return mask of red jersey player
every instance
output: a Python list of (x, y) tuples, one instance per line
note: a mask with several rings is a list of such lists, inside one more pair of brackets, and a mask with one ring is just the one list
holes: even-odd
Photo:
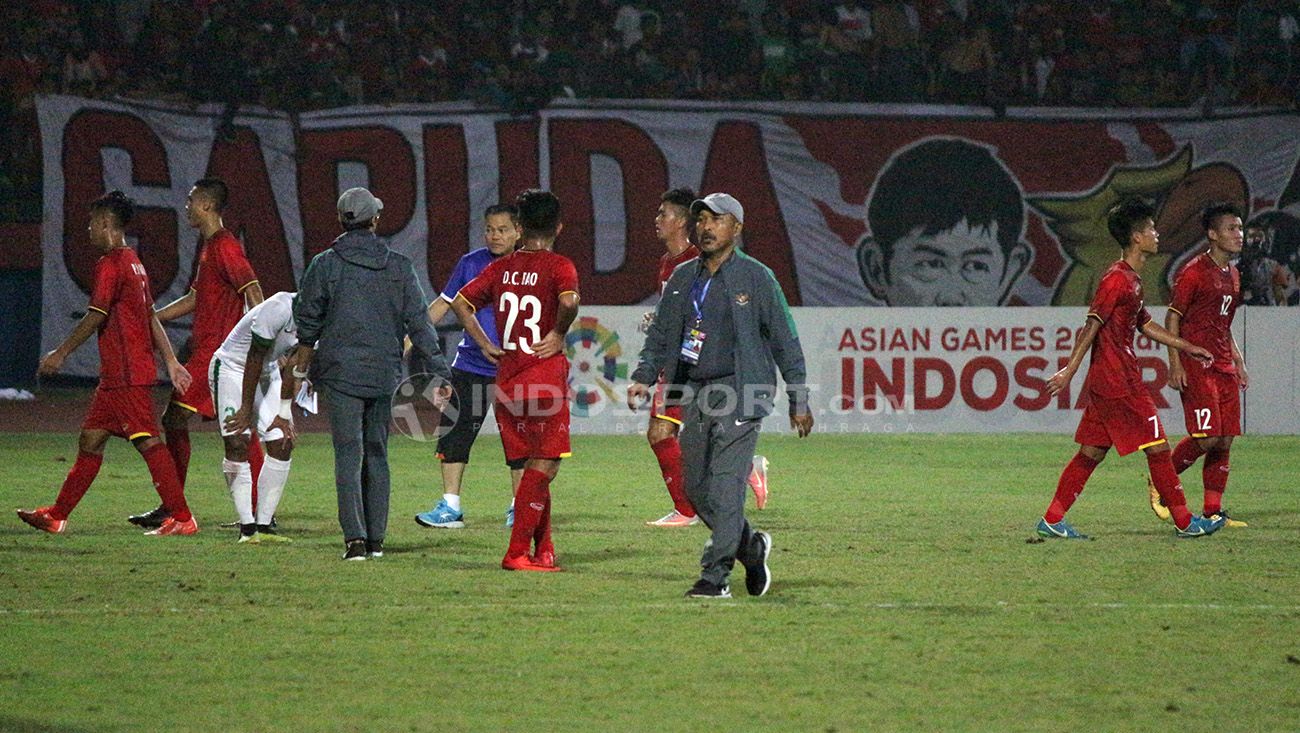
[[(1171, 457), (1176, 471), (1182, 473), (1204, 453), (1203, 473), (1204, 493), (1203, 516), (1222, 515), (1226, 526), (1244, 527), (1247, 523), (1230, 518), (1221, 506), (1229, 471), (1229, 451), (1234, 437), (1241, 434), (1241, 392), (1249, 383), (1243, 358), (1230, 329), (1240, 298), (1240, 275), (1230, 260), (1240, 255), (1243, 247), (1243, 225), (1241, 211), (1229, 203), (1207, 207), (1201, 218), (1210, 248), (1185, 265), (1175, 279), (1172, 301), (1165, 318), (1168, 332), (1209, 350), (1214, 360), (1205, 366), (1195, 360), (1184, 363), (1176, 349), (1169, 349), (1169, 385), (1180, 392), (1188, 436), (1179, 442)], [(1170, 513), (1151, 486), (1151, 506), (1160, 518), (1168, 520)]]
[[(200, 233), (202, 240), (196, 273), (188, 293), (157, 311), (159, 320), (164, 322), (193, 313), (191, 353), (186, 366), (194, 381), (188, 390), (176, 391), (162, 417), (167, 446), (182, 484), (186, 481), (190, 453), (189, 420), (196, 413), (208, 421), (216, 418), (207, 378), (209, 364), (213, 355), (245, 312), (263, 301), (263, 294), (240, 241), (223, 225), (222, 214), (228, 199), (227, 185), (219, 179), (206, 177), (196, 182), (187, 197), (186, 214), (188, 223)], [(163, 506), (130, 518), (131, 523), (146, 527), (159, 525), (166, 516)], [(264, 456), (255, 440), (248, 451), (255, 482)]]
[[(674, 510), (659, 519), (647, 522), (649, 526), (670, 527), (694, 526), (700, 521), (684, 490), (681, 450), (677, 435), (682, 421), (682, 406), (666, 404), (666, 386), (661, 376), (650, 403), (650, 420), (646, 436), (659, 464), (663, 479), (674, 505)], [(656, 236), (665, 245), (666, 251), (661, 257), (658, 275), (660, 296), (669, 278), (678, 266), (697, 258), (700, 253), (689, 237), (692, 226), (689, 207), (696, 199), (696, 193), (690, 188), (675, 188), (664, 193), (655, 219)], [(754, 456), (748, 483), (755, 496), (757, 508), (764, 509), (768, 493), (767, 471), (768, 461), (764, 456)], [(649, 326), (653, 316), (652, 312), (646, 314), (643, 330)]]
[[(478, 276), (462, 287), (451, 306), (469, 335), (489, 358), (498, 361), (494, 409), (507, 461), (528, 458), (516, 495), (514, 521), (509, 547), (501, 565), (505, 570), (558, 571), (551, 536), (551, 496), (549, 487), (557, 473), (561, 459), (569, 456), (568, 360), (565, 354), (565, 334), (579, 311), (578, 278), (572, 261), (551, 251), (562, 228), (559, 200), (550, 192), (533, 189), (522, 192), (516, 200), (522, 232), (521, 249), (492, 261)], [(500, 348), (489, 339), (474, 316), (474, 310), (492, 304), (495, 309)]]
[(95, 265), (93, 290), (87, 312), (63, 343), (41, 359), (39, 374), (56, 375), (66, 357), (97, 331), (100, 356), (100, 380), (80, 432), (78, 457), (63, 484), (54, 505), (33, 510), (18, 510), (18, 516), (33, 527), (55, 534), (65, 532), (68, 517), (92, 483), (102, 464), (104, 448), (110, 436), (115, 435), (131, 441), (144, 458), (169, 518), (149, 535), (192, 535), (199, 530), (187, 506), (171, 457), (158, 437), (158, 425), (149, 390), (156, 380), (155, 363), (151, 351), (155, 348), (163, 358), (171, 381), (181, 390), (190, 386), (192, 378), (176, 359), (162, 327), (154, 315), (148, 277), (135, 252), (126, 245), (124, 231), (134, 215), (134, 203), (119, 191), (113, 191), (91, 203), (89, 230), (91, 243), (105, 252)]
[(1136, 198), (1122, 201), (1108, 212), (1108, 230), (1122, 248), (1122, 258), (1104, 273), (1082, 331), (1077, 340), (1066, 366), (1048, 380), (1048, 390), (1053, 396), (1067, 387), (1081, 363), (1085, 352), (1092, 351), (1085, 387), (1087, 403), (1074, 438), (1081, 448), (1062, 473), (1054, 498), (1036, 530), (1044, 538), (1084, 539), (1063, 517), (1081, 492), (1087, 480), (1113, 444), (1121, 456), (1140, 450), (1146, 452), (1151, 480), (1175, 519), (1178, 537), (1197, 537), (1211, 534), (1223, 525), (1223, 518), (1191, 517), (1170, 456), (1170, 452), (1154, 403), (1143, 382), (1132, 345), (1135, 330), (1156, 341), (1208, 362), (1211, 353), (1167, 331), (1153, 322), (1143, 305), (1141, 279), (1138, 273), (1148, 256), (1158, 251), (1158, 235), (1154, 222), (1154, 208)]
[[(665, 405), (665, 383), (660, 378), (651, 402), (650, 420), (646, 436), (659, 464), (662, 476), (674, 506), (674, 510), (657, 520), (647, 522), (650, 526), (679, 527), (695, 525), (700, 520), (685, 493), (681, 450), (677, 435), (682, 419), (682, 407), (678, 405)], [(655, 220), (656, 237), (664, 244), (666, 251), (661, 257), (658, 275), (659, 291), (661, 296), (664, 285), (676, 267), (699, 256), (699, 249), (690, 242), (690, 205), (697, 198), (694, 191), (688, 188), (676, 188), (663, 193)], [(653, 313), (647, 313), (646, 324), (653, 318)]]

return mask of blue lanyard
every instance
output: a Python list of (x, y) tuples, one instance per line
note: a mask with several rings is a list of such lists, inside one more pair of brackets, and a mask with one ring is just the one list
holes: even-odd
[(707, 295), (712, 282), (712, 276), (704, 280), (702, 288), (698, 279), (697, 279), (692, 289), (692, 302), (697, 326), (702, 322), (702, 307)]

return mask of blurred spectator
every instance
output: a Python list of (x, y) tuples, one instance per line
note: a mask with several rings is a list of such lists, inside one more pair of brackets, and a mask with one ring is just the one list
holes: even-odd
[(644, 0), (29, 0), (8, 6), (0, 41), (0, 186), (38, 201), (18, 208), (39, 212), (39, 151), (34, 151), (33, 99), (40, 93), (138, 97), (185, 103), (224, 103), (228, 124), (240, 106), (254, 105), (291, 112), (345, 105), (465, 100), (526, 115), (555, 98), (765, 99), (861, 102), (953, 102), (994, 105), (1186, 106), (1193, 103), (1296, 107), (1300, 86), (1300, 0)]

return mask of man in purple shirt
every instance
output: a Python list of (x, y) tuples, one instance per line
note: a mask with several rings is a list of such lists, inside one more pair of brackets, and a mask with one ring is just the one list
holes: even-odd
[[(460, 500), (461, 484), (471, 449), (491, 405), (497, 366), (485, 357), (476, 343), (466, 335), (460, 342), (451, 368), (454, 405), (457, 409), (456, 423), (438, 440), (437, 453), (440, 460), (444, 494), (434, 509), (415, 515), (415, 521), (422, 526), (438, 528), (462, 528), (464, 524)], [(436, 324), (449, 312), (451, 302), (463, 286), (477, 276), (495, 259), (513, 251), (521, 235), (516, 207), (508, 204), (498, 204), (488, 208), (484, 213), (486, 247), (472, 251), (460, 259), (442, 293), (430, 306), (428, 312), (430, 322)], [(499, 344), (494, 308), (482, 308), (474, 315), (493, 344)], [(513, 488), (517, 490), (523, 471), (525, 460), (507, 462), (511, 471)], [(513, 524), (513, 502), (506, 513), (506, 527)]]

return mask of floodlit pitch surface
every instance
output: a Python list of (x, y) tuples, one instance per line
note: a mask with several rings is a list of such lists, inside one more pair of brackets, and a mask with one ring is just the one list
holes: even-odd
[[(466, 530), (423, 530), (411, 518), (437, 500), (437, 472), (431, 446), (393, 438), (394, 497), (386, 557), (362, 563), (342, 563), (327, 435), (307, 435), (299, 449), (279, 520), (291, 546), (236, 545), (234, 532), (217, 526), (233, 515), (220, 472), (218, 439), (196, 433), (189, 496), (204, 531), (195, 538), (144, 538), (123, 519), (155, 502), (142, 461), (122, 442), (112, 444), (101, 475), (61, 536), (42, 535), (20, 523), (10, 509), (50, 502), (75, 453), (74, 435), (1, 435), (0, 612), (0, 730), (200, 730), (627, 730), (1295, 730), (1300, 713), (1300, 438), (1245, 438), (1234, 447), (1227, 505), (1252, 526), (1197, 540), (1179, 540), (1147, 508), (1144, 459), (1108, 457), (1069, 518), (1095, 541), (1027, 543), (1073, 448), (1067, 436), (816, 435), (805, 442), (770, 435), (759, 446), (772, 459), (770, 504), (751, 516), (774, 537), (772, 591), (763, 599), (747, 598), (738, 567), (731, 601), (685, 600), (706, 530), (645, 527), (670, 508), (651, 454), (640, 437), (579, 437), (553, 491), (560, 575), (500, 571), (507, 490), (495, 437), (480, 444), (466, 479)], [(1200, 507), (1200, 464), (1184, 476), (1194, 509)]]

